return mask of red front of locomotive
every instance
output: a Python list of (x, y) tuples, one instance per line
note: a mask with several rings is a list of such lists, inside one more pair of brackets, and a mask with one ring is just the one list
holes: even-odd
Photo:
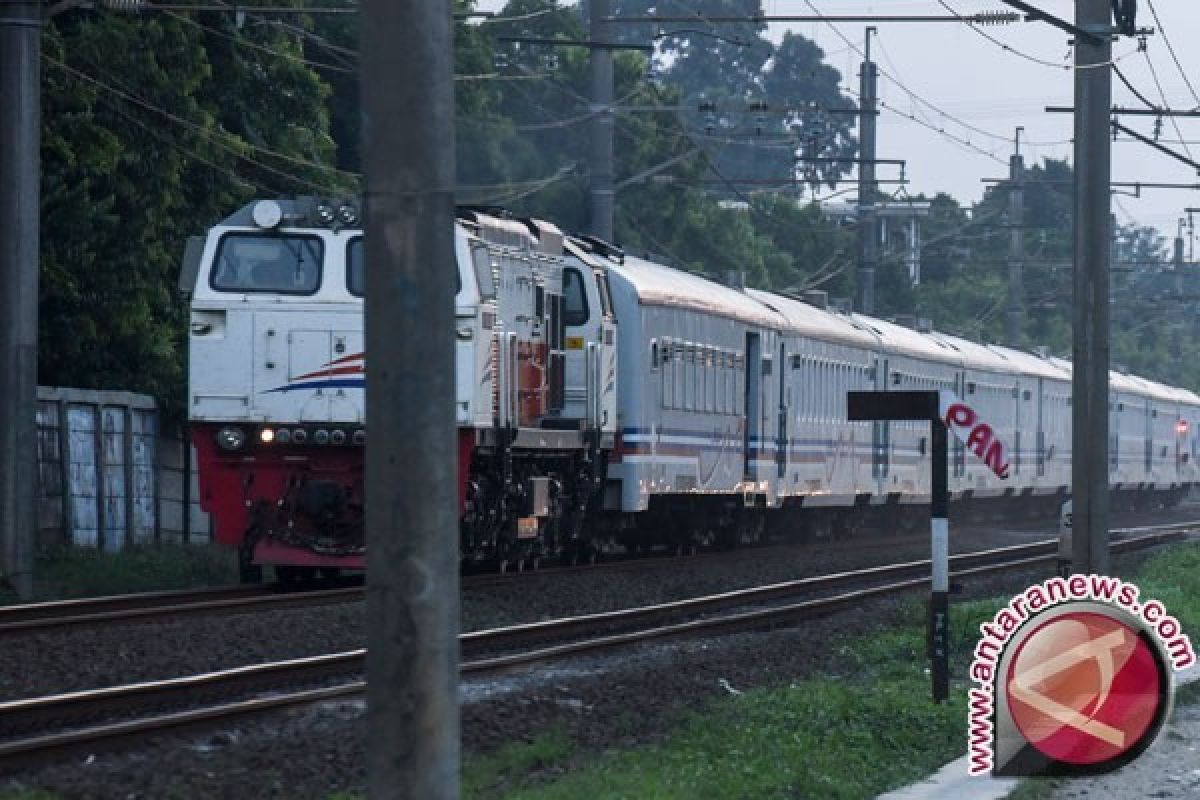
[[(240, 426), (193, 422), (191, 434), (199, 466), (200, 506), (212, 516), (215, 541), (239, 549), (243, 564), (327, 569), (364, 569), (365, 545), (363, 500), (365, 429), (351, 426)], [(470, 429), (458, 430), (458, 501), (460, 512), (465, 498), (467, 475), (476, 434)]]

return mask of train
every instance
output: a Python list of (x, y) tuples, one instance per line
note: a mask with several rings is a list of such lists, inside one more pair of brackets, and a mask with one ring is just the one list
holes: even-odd
[[(737, 546), (780, 535), (835, 539), (868, 524), (914, 525), (930, 501), (928, 424), (848, 421), (847, 391), (947, 390), (981, 416), (1008, 450), (1004, 478), (955, 439), (948, 467), (952, 501), (959, 510), (1053, 513), (1068, 496), (1071, 479), (1071, 363), (1044, 352), (1028, 352), (832, 308), (820, 292), (793, 295), (738, 286), (640, 258), (596, 237), (567, 234), (547, 220), (517, 217), (498, 209), (460, 208), (454, 224), (457, 274), (455, 369), (461, 561), (518, 570), (551, 560), (590, 561), (605, 553)], [(244, 580), (258, 580), (269, 565), (282, 580), (364, 568), (366, 555), (363, 506), (364, 451), (369, 435), (364, 414), (363, 237), (357, 200), (301, 197), (255, 200), (187, 244), (180, 281), (190, 298), (188, 410), (202, 508), (211, 515), (215, 540), (238, 550)], [(1199, 479), (1200, 395), (1115, 370), (1111, 375), (1109, 472), (1115, 505), (1139, 508), (1175, 505)]]

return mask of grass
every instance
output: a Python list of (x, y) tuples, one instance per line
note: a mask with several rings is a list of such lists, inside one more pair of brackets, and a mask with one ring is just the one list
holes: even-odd
[(1190, 633), (1194, 647), (1200, 645), (1200, 545), (1190, 543), (1174, 547), (1159, 553), (1147, 560), (1136, 577), (1143, 601), (1150, 598), (1158, 599), (1164, 604), (1169, 613), (1179, 619), (1185, 633)]
[(554, 730), (539, 735), (531, 742), (517, 742), (506, 745), (489, 754), (472, 759), (464, 766), (462, 777), (463, 796), (470, 797), (492, 794), (524, 785), (544, 770), (562, 770), (561, 765), (569, 761), (575, 752), (575, 745), (568, 735), (560, 730)]
[[(35, 599), (41, 600), (96, 596), (236, 583), (238, 579), (236, 555), (232, 550), (214, 545), (157, 544), (136, 547), (117, 553), (78, 548), (63, 548), (41, 555), (35, 565)], [(10, 590), (0, 593), (0, 604), (11, 604), (19, 600)]]
[[(936, 707), (929, 700), (929, 680), (925, 670), (925, 633), (920, 623), (834, 644), (842, 663), (837, 675), (813, 676), (784, 687), (759, 689), (717, 700), (680, 718), (658, 744), (597, 755), (577, 753), (569, 743), (514, 745), (470, 761), (464, 772), (464, 796), (523, 800), (614, 799), (663, 800), (843, 798), (865, 798), (919, 780), (965, 752), (965, 690), (957, 684), (948, 703)], [(1145, 562), (1135, 577), (1144, 598), (1158, 598), (1200, 645), (1200, 544), (1186, 544), (1158, 553)], [(957, 647), (951, 674), (962, 675), (978, 634), (978, 625), (992, 616), (1002, 599), (959, 604), (952, 609), (952, 640)], [(1011, 797), (1015, 800), (1034, 800), (1050, 795), (1054, 782), (1024, 781)], [(1200, 703), (1200, 683), (1179, 691), (1177, 704)], [(923, 620), (923, 607), (915, 603), (907, 619)], [(470, 777), (483, 774), (502, 775), (501, 779)]]
[[(529, 779), (483, 784), (470, 778), (478, 762), (470, 762), (464, 774), (464, 797), (505, 797), (514, 800), (557, 800), (561, 798), (632, 798), (662, 800), (703, 800), (707, 798), (863, 798), (919, 779), (963, 751), (964, 695), (957, 691), (950, 702), (936, 706), (929, 701), (929, 678), (924, 669), (925, 631), (916, 625), (906, 629), (881, 631), (875, 636), (833, 644), (843, 665), (838, 674), (813, 677), (782, 687), (755, 690), (721, 699), (680, 719), (662, 743), (613, 753), (589, 761), (561, 743), (559, 764), (539, 758), (538, 773)], [(991, 607), (972, 603), (956, 611), (958, 627), (979, 623)], [(519, 746), (503, 750), (502, 762), (517, 767), (522, 759)], [(914, 603), (912, 619), (920, 619), (922, 613)]]

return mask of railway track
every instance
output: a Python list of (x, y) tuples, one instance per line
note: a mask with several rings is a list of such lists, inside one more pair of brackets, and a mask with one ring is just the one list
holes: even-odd
[[(362, 601), (365, 590), (360, 580), (351, 578), (331, 587), (321, 584), (313, 586), (240, 586), (140, 593), (96, 598), (85, 598), (0, 607), (0, 637), (10, 634), (30, 634), (111, 623), (172, 620), (187, 616), (226, 614), (319, 606)], [(703, 561), (727, 558), (731, 553), (715, 552), (687, 555), (669, 554), (619, 559), (583, 565), (547, 567), (520, 575), (514, 572), (468, 574), (461, 577), (461, 586), (465, 591), (538, 577), (554, 578), (577, 573), (623, 573), (655, 570), (678, 564), (692, 566)], [(922, 536), (872, 541), (859, 546), (881, 546), (918, 541)], [(755, 548), (752, 552), (761, 554), (761, 548)]]
[[(343, 578), (337, 585), (239, 586), (151, 592), (93, 598), (84, 598), (0, 607), (0, 637), (11, 634), (29, 634), (109, 623), (173, 620), (187, 616), (214, 615), (310, 607), (362, 601), (365, 590), (360, 580)], [(519, 575), (515, 573), (484, 573), (463, 575), (461, 580), (462, 589), (469, 590), (497, 585), (535, 576), (549, 578), (578, 573), (623, 573), (655, 570), (673, 565), (692, 566), (703, 561), (729, 558), (730, 552), (713, 552), (687, 555), (673, 554), (626, 558), (584, 565), (549, 567)], [(1127, 536), (1145, 532), (1200, 529), (1200, 520), (1140, 528), (1113, 529), (1114, 536)], [(923, 540), (924, 534), (900, 539), (873, 539), (850, 544), (859, 547), (878, 547)], [(761, 554), (763, 548), (755, 548), (753, 552)]]
[(0, 635), (19, 633), (37, 633), (52, 630), (96, 625), (111, 622), (169, 620), (192, 615), (230, 613), (268, 609), (297, 608), (356, 601), (362, 598), (362, 586), (344, 586), (320, 589), (287, 589), (259, 586), (238, 586), (176, 591), (151, 592), (95, 598), (87, 598), (0, 607)]
[[(91, 752), (150, 735), (233, 720), (275, 710), (363, 694), (364, 649), (245, 667), (186, 677), (0, 703), (0, 770), (10, 770), (39, 759), (54, 758), (83, 749)], [(916, 561), (785, 582), (643, 607), (471, 632), (460, 635), (462, 675), (485, 676), (533, 666), (571, 656), (684, 637), (760, 629), (822, 616), (875, 597), (905, 592), (928, 586), (929, 561)], [(959, 555), (951, 558), (952, 579), (961, 580), (1045, 563), (1056, 558), (1057, 540), (1045, 541)], [(1178, 540), (1198, 526), (1193, 523), (1113, 531), (1124, 535), (1111, 546), (1115, 554)]]

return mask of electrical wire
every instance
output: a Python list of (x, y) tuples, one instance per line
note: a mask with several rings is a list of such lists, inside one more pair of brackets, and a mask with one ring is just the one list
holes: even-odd
[[(1152, 78), (1162, 100), (1164, 108), (1169, 109), (1170, 105), (1168, 101), (1163, 87), (1148, 51), (1146, 49), (1143, 53), (1149, 67)], [(1169, 119), (1181, 142), (1184, 138), (1176, 117), (1168, 114)], [(1188, 145), (1184, 142), (1183, 147), (1188, 159), (1194, 161), (1193, 155)]]
[(1151, 110), (1160, 110), (1158, 106), (1151, 101), (1131, 83), (1119, 67), (1114, 64), (1112, 68), (1114, 72), (1130, 92)]
[(1196, 108), (1200, 110), (1200, 96), (1183, 68), (1156, 10), (1153, 0), (1146, 0), (1159, 32), (1175, 64), (1190, 92), (1197, 104)]
[[(877, 98), (876, 101), (880, 107), (896, 115), (907, 119), (941, 136), (994, 161), (999, 164), (1007, 166), (1007, 161), (996, 154), (977, 145), (964, 137), (959, 137), (947, 131), (943, 128), (918, 117), (913, 113), (903, 111), (893, 106), (886, 101)], [(843, 87), (843, 90), (861, 102), (862, 96), (849, 87)]]
[(226, 175), (242, 188), (255, 191), (261, 195), (273, 194), (273, 189), (243, 176), (228, 167), (216, 163), (164, 135), (160, 131), (138, 119), (124, 110), (109, 95), (102, 93), (96, 96), (114, 113), (140, 128), (152, 137), (178, 152), (187, 158), (210, 168), (215, 172)]
[(500, 205), (514, 202), (541, 191), (548, 187), (565, 179), (577, 171), (578, 164), (572, 163), (559, 168), (554, 174), (547, 177), (531, 181), (506, 183), (489, 185), (464, 185), (456, 187), (457, 192), (487, 191), (501, 189), (501, 193), (490, 196), (476, 203), (484, 205)]
[[(358, 173), (347, 172), (336, 168), (288, 155), (238, 139), (228, 132), (214, 130), (183, 118), (161, 108), (130, 92), (123, 91), (44, 53), (42, 58), (48, 63), (89, 84), (173, 122), (211, 140), (220, 147), (261, 169), (323, 193), (333, 188), (333, 184), (320, 184), (282, 171), (247, 156), (244, 150), (250, 150), (291, 163), (316, 169), (345, 178), (357, 179), (361, 177)], [(226, 137), (237, 140), (237, 145), (228, 143)]]
[[(993, 139), (1007, 143), (1011, 141), (1011, 137), (995, 133), (971, 124), (945, 111), (908, 87), (896, 77), (875, 65), (880, 74), (908, 95), (914, 101), (922, 104), (942, 117), (952, 121), (965, 129)], [(996, 158), (993, 154), (971, 145), (967, 139), (950, 136), (945, 132), (943, 127), (930, 123), (923, 123), (913, 114), (903, 112), (889, 107), (893, 111), (945, 136), (991, 157)], [(866, 60), (866, 52), (855, 44), (833, 23), (826, 19), (825, 24), (845, 43)], [(1047, 142), (1027, 142), (1031, 146), (1054, 146), (1069, 143), (1070, 140)], [(809, 8), (817, 17), (824, 17), (811, 0), (803, 0)], [(881, 106), (888, 107), (884, 101), (879, 100)]]
[(962, 22), (968, 25), (971, 30), (977, 34), (1003, 50), (1035, 64), (1061, 70), (1070, 70), (1072, 65), (1054, 62), (1028, 54), (1007, 44), (978, 27), (970, 20), (964, 17), (944, 0), (938, 0), (939, 4)]
[(220, 38), (227, 40), (244, 47), (318, 69), (343, 73), (353, 74), (357, 72), (357, 68), (337, 65), (311, 60), (299, 55), (279, 50), (254, 42), (239, 34), (231, 34), (208, 25), (199, 22), (187, 16), (169, 10), (161, 12), (168, 16), (183, 23), (196, 27)]

